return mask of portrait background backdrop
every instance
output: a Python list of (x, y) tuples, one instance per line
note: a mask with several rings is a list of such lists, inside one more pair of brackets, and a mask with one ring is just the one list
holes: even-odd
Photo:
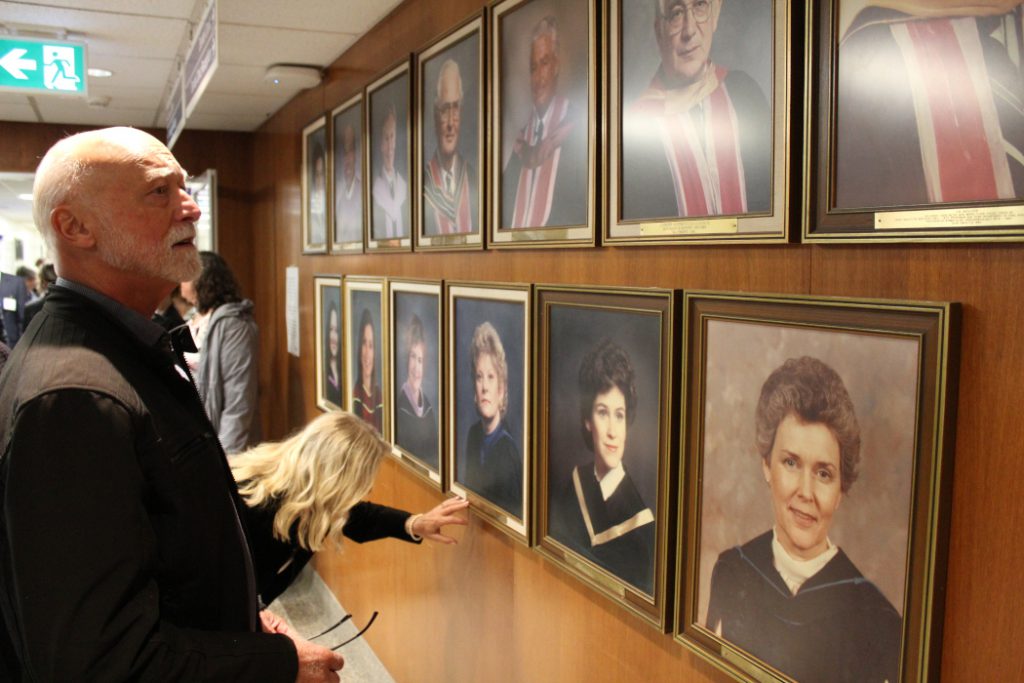
[(707, 324), (706, 348), (703, 482), (698, 603), (698, 622), (704, 624), (710, 595), (711, 573), (719, 554), (772, 528), (774, 521), (770, 494), (755, 445), (755, 412), (762, 385), (772, 371), (788, 359), (808, 355), (822, 360), (840, 375), (854, 404), (861, 434), (860, 474), (837, 508), (829, 535), (864, 575), (876, 585), (902, 615), (907, 552), (912, 466), (914, 453), (918, 366), (918, 342), (908, 338), (714, 320)]
[(634, 368), (637, 399), (635, 417), (628, 427), (623, 463), (648, 507), (657, 511), (657, 478), (660, 405), (659, 398), (661, 329), (657, 315), (559, 305), (550, 308), (550, 385), (547, 389), (550, 397), (549, 472), (549, 495), (565, 490), (570, 486), (571, 473), (573, 465), (590, 463), (592, 471), (593, 453), (584, 445), (580, 418), (578, 378), (582, 358), (604, 338), (608, 338), (623, 348), (629, 356)]
[(452, 313), (455, 317), (455, 339), (450, 342), (454, 345), (454, 386), (456, 430), (450, 437), (455, 439), (457, 470), (455, 480), (465, 482), (465, 449), (469, 429), (480, 419), (475, 404), (475, 384), (473, 377), (472, 338), (477, 326), (486, 321), (493, 325), (503, 345), (508, 372), (508, 408), (504, 420), (521, 457), (524, 452), (523, 436), (524, 412), (524, 349), (522, 345), (525, 322), (525, 313), (522, 303), (493, 301), (465, 297), (457, 299)]

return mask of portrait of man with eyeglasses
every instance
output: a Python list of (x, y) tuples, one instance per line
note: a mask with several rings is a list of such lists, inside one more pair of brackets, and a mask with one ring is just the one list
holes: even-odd
[[(434, 83), (433, 92), (424, 91), (423, 96), (432, 102), (433, 130), (424, 129), (425, 143), (434, 142), (434, 153), (426, 160), (423, 170), (423, 234), (431, 236), (474, 232), (478, 225), (479, 190), (475, 170), (471, 162), (478, 152), (476, 111), (478, 106), (477, 70), (475, 58), (480, 38), (474, 35), (433, 59), (427, 66), (428, 83)], [(424, 124), (428, 107), (424, 106)], [(428, 140), (432, 131), (435, 140)], [(436, 72), (436, 78), (428, 78)], [(463, 146), (469, 154), (463, 154)]]
[(765, 93), (771, 91), (772, 45), (771, 3), (742, 0), (622, 0), (622, 117), (621, 216), (622, 220), (743, 215), (770, 210), (772, 138), (771, 113)]

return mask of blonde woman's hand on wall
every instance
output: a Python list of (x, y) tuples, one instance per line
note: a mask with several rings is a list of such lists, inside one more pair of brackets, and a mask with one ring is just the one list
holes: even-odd
[(417, 536), (434, 542), (446, 544), (456, 544), (458, 540), (443, 533), (444, 526), (457, 525), (465, 526), (467, 522), (464, 516), (458, 516), (457, 513), (466, 509), (469, 504), (467, 500), (460, 498), (448, 498), (430, 511), (414, 516), (409, 526), (413, 536)]

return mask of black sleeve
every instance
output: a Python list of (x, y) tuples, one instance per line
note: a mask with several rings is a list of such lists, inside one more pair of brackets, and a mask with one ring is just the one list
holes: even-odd
[[(729, 598), (725, 584), (729, 581), (725, 578), (728, 573), (728, 561), (720, 555), (713, 569), (710, 586), (710, 596), (707, 616), (705, 624), (706, 628), (714, 632), (718, 629), (720, 621), (724, 622), (725, 616), (729, 609), (726, 603)], [(724, 623), (721, 629), (724, 633)]]
[(27, 679), (41, 681), (294, 681), (298, 669), (295, 648), (286, 637), (259, 633), (226, 633), (179, 628), (161, 619), (157, 542), (147, 507), (147, 484), (138, 465), (134, 419), (121, 403), (103, 395), (81, 390), (66, 390), (39, 397), (24, 405), (15, 418), (12, 437), (3, 461), (2, 589), (14, 623), (8, 624), (22, 653)]
[(410, 542), (416, 542), (406, 534), (404, 526), (411, 513), (386, 506), (364, 501), (355, 505), (350, 512), (348, 520), (343, 530), (343, 534), (348, 538), (358, 543), (387, 538), (394, 538)]

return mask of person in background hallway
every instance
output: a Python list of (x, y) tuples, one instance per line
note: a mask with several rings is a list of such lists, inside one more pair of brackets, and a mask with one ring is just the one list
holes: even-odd
[[(16, 271), (16, 275), (22, 279), (29, 293), (29, 301), (35, 300), (41, 292), (37, 291), (38, 285), (38, 279), (36, 271), (26, 266), (21, 266)], [(27, 323), (24, 324), (27, 328)]]
[(26, 330), (35, 315), (42, 309), (45, 299), (50, 287), (56, 281), (57, 277), (53, 264), (44, 264), (39, 271), (39, 296), (26, 304), (24, 314), (24, 325)]
[(182, 291), (186, 298), (195, 302), (198, 315), (208, 317), (202, 342), (195, 381), (207, 413), (226, 452), (231, 455), (259, 442), (258, 387), (258, 329), (253, 318), (253, 303), (241, 296), (238, 284), (226, 262), (216, 253), (204, 251), (200, 253), (202, 272), (195, 281), (181, 283)]
[(30, 299), (29, 291), (24, 279), (20, 276), (7, 273), (0, 273), (0, 312), (2, 312), (3, 325), (8, 346), (14, 348), (25, 329), (24, 316), (24, 309)]
[(152, 316), (152, 320), (169, 332), (187, 323), (180, 313), (175, 303), (175, 296), (180, 297), (180, 285), (162, 301)]
[(162, 142), (135, 128), (110, 128), (81, 133), (57, 142), (42, 159), (34, 178), (35, 218), (60, 274), (26, 338), (18, 345), (0, 379), (0, 612), (25, 679), (36, 681), (220, 681), (293, 683), (337, 681), (343, 657), (287, 632), (264, 632), (260, 625), (278, 621), (259, 614), (252, 562), (240, 518), (245, 512), (222, 450), (178, 353), (163, 330), (148, 318), (176, 283), (197, 278), (201, 268), (194, 243), (200, 210), (185, 189), (186, 173)]
[(319, 416), (298, 433), (282, 441), (261, 444), (232, 458), (231, 468), (247, 506), (247, 524), (253, 543), (258, 589), (263, 603), (270, 604), (294, 579), (317, 551), (340, 546), (343, 536), (359, 543), (388, 537), (413, 542), (425, 539), (451, 545), (458, 541), (442, 533), (444, 525), (466, 525), (466, 520), (454, 514), (468, 506), (468, 501), (450, 497), (426, 513), (413, 515), (404, 511), (364, 501), (372, 487), (379, 465), (391, 449), (372, 427), (353, 414), (342, 411), (332, 411)]

